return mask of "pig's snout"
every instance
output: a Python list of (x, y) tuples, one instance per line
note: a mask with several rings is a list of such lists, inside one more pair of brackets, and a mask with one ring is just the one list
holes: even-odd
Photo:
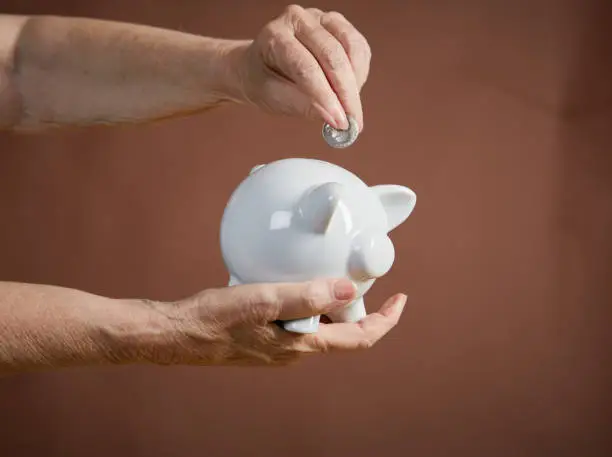
[(351, 276), (355, 279), (360, 280), (376, 279), (383, 276), (389, 271), (393, 264), (395, 256), (394, 245), (386, 233), (361, 233), (355, 238), (351, 255), (349, 261), (349, 268)]

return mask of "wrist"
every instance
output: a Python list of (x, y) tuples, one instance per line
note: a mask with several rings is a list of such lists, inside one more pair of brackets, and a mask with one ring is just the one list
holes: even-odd
[(246, 76), (244, 69), (247, 51), (253, 40), (218, 40), (217, 61), (216, 67), (217, 69), (217, 89), (223, 99), (238, 103), (244, 103), (246, 100), (244, 93), (244, 80)]
[(168, 349), (175, 346), (176, 337), (178, 333), (169, 309), (169, 304), (145, 299), (120, 299), (116, 301), (118, 314), (123, 317), (113, 325), (105, 328), (104, 333), (111, 349), (111, 357), (113, 361), (122, 364), (145, 363), (166, 363)]

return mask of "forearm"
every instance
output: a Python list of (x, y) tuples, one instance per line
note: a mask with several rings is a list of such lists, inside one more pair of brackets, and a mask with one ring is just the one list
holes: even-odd
[(0, 282), (0, 375), (53, 368), (147, 362), (148, 355), (163, 342), (168, 341), (169, 327), (166, 319), (144, 300), (117, 300), (62, 287), (6, 282)]
[(141, 122), (202, 111), (230, 100), (238, 100), (237, 82), (232, 66), (232, 55), (245, 46), (246, 42), (210, 38), (147, 26), (90, 19), (43, 16), (24, 18), (0, 15), (0, 82), (4, 78), (4, 83), (0, 85), (0, 106), (0, 127), (17, 129), (40, 128), (50, 125), (80, 125), (128, 122)]

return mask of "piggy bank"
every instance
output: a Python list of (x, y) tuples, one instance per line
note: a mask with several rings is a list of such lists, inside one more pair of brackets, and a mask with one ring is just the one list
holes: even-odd
[[(395, 256), (394, 245), (387, 234), (407, 219), (415, 207), (416, 195), (410, 188), (398, 185), (367, 185), (353, 173), (337, 165), (314, 159), (290, 158), (256, 166), (232, 194), (223, 214), (220, 232), (221, 253), (230, 276), (229, 285), (257, 283), (307, 281), (319, 277), (349, 277), (356, 286), (358, 298), (342, 310), (328, 316), (332, 322), (356, 322), (367, 315), (363, 297), (377, 279), (386, 274), (392, 266)], [(318, 329), (320, 316), (281, 322), (285, 330), (300, 333), (314, 333)]]

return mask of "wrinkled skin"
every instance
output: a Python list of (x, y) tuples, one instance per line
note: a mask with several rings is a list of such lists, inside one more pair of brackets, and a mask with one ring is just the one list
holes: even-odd
[[(254, 40), (222, 40), (134, 24), (70, 17), (0, 15), (0, 130), (41, 132), (50, 127), (124, 124), (153, 121), (202, 112), (229, 101), (250, 103), (267, 112), (325, 121), (337, 128), (348, 128), (346, 114), (354, 117), (363, 130), (363, 113), (360, 94), (370, 71), (371, 50), (364, 36), (340, 13), (291, 5), (262, 28)], [(321, 324), (318, 334), (302, 335), (284, 331), (274, 322), (324, 314), (346, 305), (354, 298), (354, 289), (340, 300), (331, 296), (331, 279), (308, 283), (247, 285), (204, 291), (192, 297), (172, 303), (102, 297), (73, 289), (32, 284), (0, 283), (0, 374), (50, 368), (141, 362), (165, 364), (230, 365), (285, 365), (307, 354), (370, 348), (397, 324), (407, 298), (401, 294), (393, 296), (378, 310), (357, 323)]]
[(371, 57), (370, 47), (364, 36), (339, 12), (326, 12), (313, 8), (306, 9), (292, 4), (281, 15), (267, 24), (252, 43), (243, 48), (238, 64), (243, 97), (266, 112), (324, 120), (337, 128), (348, 128), (345, 112), (354, 117), (363, 130), (363, 115), (360, 92), (368, 77)]
[(307, 354), (366, 349), (370, 348), (396, 325), (405, 305), (406, 297), (400, 293), (385, 302), (378, 312), (369, 315), (359, 323), (322, 323), (317, 334), (296, 334), (285, 331), (274, 321), (292, 319), (327, 313), (348, 304), (356, 292), (349, 280), (338, 280), (345, 288), (344, 299), (333, 297), (333, 280), (319, 280), (305, 283), (266, 285), (243, 285), (220, 289), (207, 290), (187, 299), (174, 303), (148, 303), (154, 312), (165, 317), (173, 329), (167, 333), (173, 342), (163, 341), (158, 350), (148, 353), (149, 361), (159, 364), (218, 365), (286, 365), (296, 361)]

